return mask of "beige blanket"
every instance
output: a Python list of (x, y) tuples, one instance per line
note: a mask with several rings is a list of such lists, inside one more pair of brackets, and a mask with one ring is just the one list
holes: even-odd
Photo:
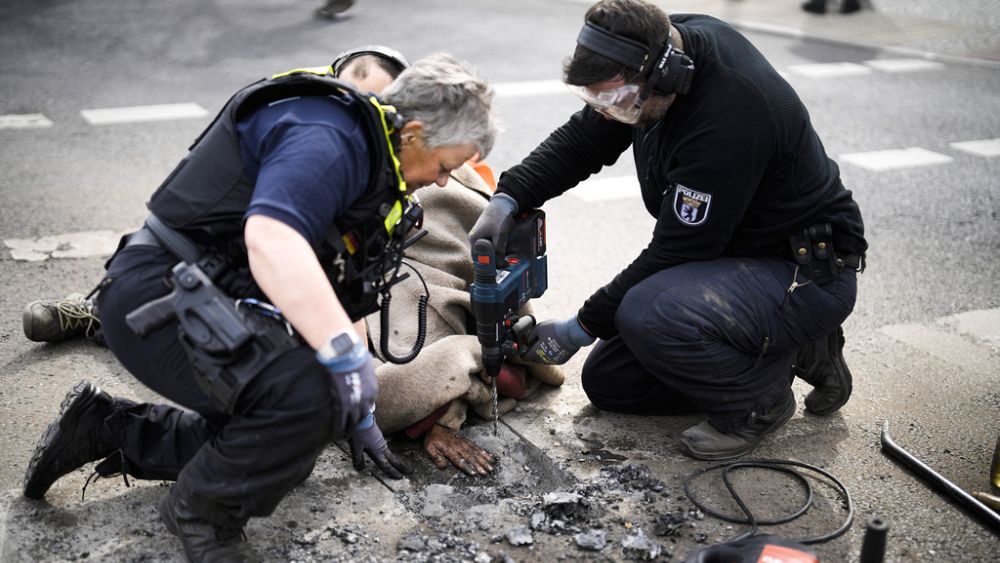
[[(429, 234), (407, 251), (408, 261), (426, 281), (430, 295), (427, 313), (427, 337), (422, 351), (412, 362), (400, 365), (385, 363), (377, 368), (379, 391), (377, 405), (377, 421), (383, 432), (399, 431), (422, 419), (451, 401), (451, 407), (439, 423), (457, 430), (464, 423), (469, 406), (485, 417), (491, 412), (491, 391), (476, 375), (483, 370), (480, 345), (476, 336), (467, 334), (467, 321), (471, 312), (468, 288), (474, 278), (467, 235), (486, 204), (491, 190), (470, 166), (466, 165), (453, 173), (453, 179), (444, 187), (431, 186), (420, 190), (418, 196), (424, 209), (424, 227)], [(390, 351), (398, 357), (408, 353), (417, 335), (416, 315), (418, 299), (425, 289), (414, 271), (404, 268), (411, 276), (393, 288), (390, 310)], [(529, 389), (537, 389), (537, 382), (559, 386), (565, 381), (562, 372), (555, 366), (528, 365)], [(367, 318), (369, 337), (378, 349), (382, 328), (377, 312)], [(513, 408), (515, 401), (502, 398), (499, 411), (505, 412)], [(375, 357), (384, 362), (379, 350)], [(522, 313), (530, 313), (530, 305)]]

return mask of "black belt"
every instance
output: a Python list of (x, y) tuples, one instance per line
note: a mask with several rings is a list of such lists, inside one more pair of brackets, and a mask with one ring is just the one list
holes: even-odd
[(231, 276), (225, 280), (219, 279), (227, 273), (233, 274), (226, 259), (218, 253), (201, 249), (184, 234), (166, 225), (154, 215), (150, 215), (146, 220), (142, 228), (129, 235), (123, 247), (138, 246), (148, 246), (166, 249), (170, 253), (181, 261), (198, 265), (210, 279), (225, 288), (233, 289)]
[(836, 260), (838, 267), (842, 268), (847, 267), (860, 273), (864, 272), (866, 265), (866, 260), (865, 255), (855, 255), (841, 256), (837, 255)]
[(145, 225), (143, 227), (127, 236), (127, 239), (123, 248), (134, 246), (144, 246), (161, 247), (161, 245), (151, 231)]

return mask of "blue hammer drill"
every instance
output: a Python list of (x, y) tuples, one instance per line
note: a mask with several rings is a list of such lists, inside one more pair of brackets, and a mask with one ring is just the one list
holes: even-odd
[(484, 239), (476, 241), (472, 249), (472, 256), (475, 276), (470, 291), (472, 309), (487, 375), (494, 378), (499, 374), (504, 358), (517, 352), (519, 347), (516, 335), (527, 331), (518, 331), (518, 323), (530, 324), (535, 321), (529, 316), (518, 318), (517, 313), (530, 299), (541, 296), (547, 288), (547, 264), (545, 236), (545, 213), (537, 209), (518, 214), (508, 239), (507, 252), (502, 264), (498, 264), (493, 243)]

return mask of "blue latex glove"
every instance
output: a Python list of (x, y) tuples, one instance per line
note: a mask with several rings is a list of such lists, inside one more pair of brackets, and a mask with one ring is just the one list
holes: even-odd
[(366, 346), (361, 341), (355, 341), (349, 352), (328, 358), (323, 349), (317, 352), (316, 356), (320, 363), (324, 365), (331, 375), (333, 398), (339, 407), (335, 430), (336, 435), (342, 436), (355, 427), (369, 414), (373, 408), (377, 394), (377, 384), (374, 361)]
[(389, 449), (382, 433), (375, 422), (374, 407), (371, 413), (355, 428), (348, 439), (354, 466), (359, 471), (364, 469), (365, 465), (364, 454), (368, 454), (379, 469), (388, 477), (392, 479), (402, 479), (402, 473), (410, 474), (412, 470), (392, 453)]
[(501, 258), (505, 256), (508, 237), (514, 223), (514, 216), (517, 211), (517, 203), (513, 198), (505, 194), (494, 194), (481, 214), (469, 234), (470, 245), (474, 245), (477, 240), (488, 239), (492, 242), (499, 262)]
[(585, 332), (575, 315), (567, 319), (558, 321), (554, 320), (545, 321), (535, 326), (530, 332), (526, 340), (528, 345), (527, 351), (521, 354), (522, 359), (532, 363), (555, 364), (564, 364), (583, 346), (590, 346), (597, 339)]

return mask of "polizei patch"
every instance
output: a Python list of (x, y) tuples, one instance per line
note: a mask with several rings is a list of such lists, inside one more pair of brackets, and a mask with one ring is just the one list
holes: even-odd
[(677, 218), (683, 223), (692, 226), (696, 226), (701, 224), (707, 219), (712, 197), (710, 194), (705, 193), (694, 190), (677, 183), (675, 190), (673, 209)]

